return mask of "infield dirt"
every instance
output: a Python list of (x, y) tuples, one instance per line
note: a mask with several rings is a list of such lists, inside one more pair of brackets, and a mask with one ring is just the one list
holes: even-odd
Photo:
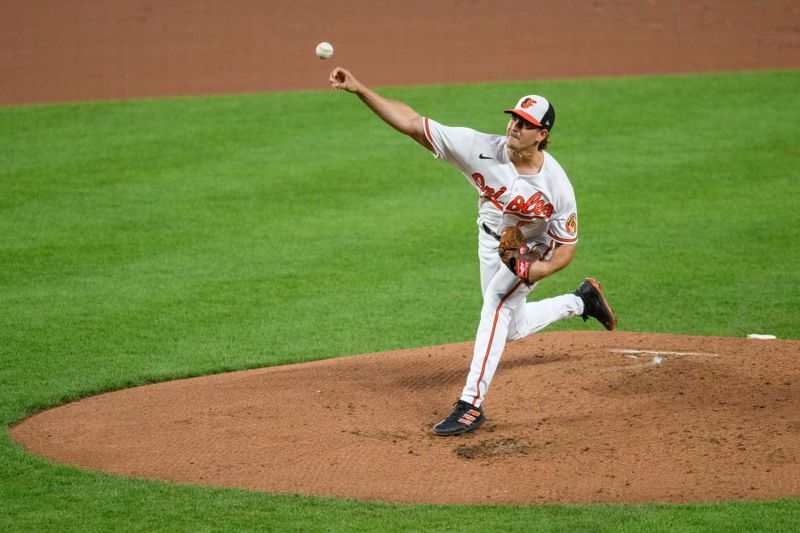
[(800, 342), (602, 332), (551, 332), (509, 344), (484, 406), (489, 420), (485, 428), (459, 437), (436, 437), (429, 427), (447, 414), (463, 384), (471, 356), (471, 342), (356, 356), (156, 384), (99, 395), (41, 413), (13, 427), (13, 436), (31, 452), (91, 470), (199, 484), (329, 496), (420, 503), (684, 502), (735, 499), (767, 499), (800, 495)]
[[(163, 383), (100, 395), (37, 414), (12, 428), (13, 437), (32, 453), (92, 470), (207, 485), (388, 501), (450, 503), (679, 502), (800, 496), (800, 342), (597, 332), (541, 333), (509, 345), (484, 406), (490, 421), (485, 429), (455, 438), (435, 438), (429, 427), (447, 414), (462, 387), (470, 361), (471, 343), (403, 350)], [(555, 2), (539, 12), (533, 2), (509, 1), (501, 12), (489, 1), (393, 2), (372, 11), (355, 2), (307, 2), (307, 16), (297, 19), (290, 3), (276, 3), (267, 12), (259, 2), (183, 3), (165, 12), (158, 1), (39, 3), (17, 0), (0, 4), (1, 73), (0, 104), (323, 88), (330, 68), (341, 63), (371, 85), (535, 79), (582, 76), (798, 67), (800, 52), (800, 8), (796, 2)], [(324, 62), (314, 58), (314, 44), (327, 39), (336, 46), (336, 57)]]
[[(709, 0), (692, 2), (643, 0), (566, 0), (545, 2), (477, 0), (419, 0), (360, 2), (349, 0), (305, 0), (301, 2), (259, 2), (250, 0), (162, 2), (155, 0), (100, 1), (96, 0), (7, 0), (0, 3), (0, 104), (212, 94), (327, 88), (327, 75), (335, 65), (345, 66), (370, 85), (395, 85), (544, 79), (595, 76), (787, 68), (800, 67), (800, 3), (792, 0)], [(337, 51), (331, 60), (319, 61), (313, 51), (319, 41), (330, 41)]]

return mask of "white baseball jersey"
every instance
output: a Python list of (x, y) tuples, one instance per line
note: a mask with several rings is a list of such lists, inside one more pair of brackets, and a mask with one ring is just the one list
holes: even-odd
[(434, 150), (434, 156), (443, 159), (459, 170), (479, 193), (478, 214), (479, 235), (478, 246), (481, 274), (481, 287), (484, 301), (475, 341), (473, 357), (461, 399), (476, 406), (482, 403), (498, 365), (506, 342), (522, 338), (560, 320), (580, 315), (583, 311), (583, 303), (575, 294), (568, 294), (530, 303), (525, 300), (533, 287), (518, 279), (500, 260), (497, 250), (497, 233), (507, 225), (519, 225), (530, 246), (535, 246), (545, 260), (551, 257), (557, 243), (570, 244), (577, 242), (577, 211), (574, 192), (565, 172), (554, 158), (545, 152), (542, 168), (536, 175), (519, 175), (506, 152), (506, 136), (484, 134), (468, 128), (444, 126), (427, 118), (423, 118), (425, 133)]
[(556, 243), (570, 244), (577, 242), (577, 208), (573, 189), (566, 174), (558, 162), (548, 152), (543, 152), (545, 162), (537, 175), (519, 175), (508, 155), (506, 148), (506, 137), (481, 133), (468, 128), (444, 126), (428, 118), (424, 118), (425, 133), (434, 150), (434, 156), (443, 159), (458, 169), (479, 193), (478, 224), (485, 225), (495, 233), (499, 233), (503, 226), (519, 225), (529, 244), (534, 246), (546, 260), (551, 255)]

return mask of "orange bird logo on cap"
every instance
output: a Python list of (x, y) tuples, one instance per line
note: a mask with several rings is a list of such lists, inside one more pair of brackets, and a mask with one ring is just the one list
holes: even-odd
[(526, 109), (536, 104), (537, 102), (531, 98), (529, 97), (523, 101), (520, 105), (522, 108)]

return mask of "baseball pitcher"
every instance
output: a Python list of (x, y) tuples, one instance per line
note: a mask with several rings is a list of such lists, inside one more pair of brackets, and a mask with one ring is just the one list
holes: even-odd
[(347, 70), (337, 67), (328, 78), (332, 87), (356, 94), (362, 102), (384, 121), (460, 171), (478, 194), (478, 253), (483, 304), (470, 368), (464, 388), (450, 415), (432, 428), (437, 435), (456, 435), (479, 428), (486, 422), (482, 406), (507, 341), (520, 339), (557, 321), (576, 316), (597, 318), (609, 331), (615, 328), (616, 319), (597, 282), (587, 277), (575, 292), (539, 301), (527, 302), (526, 298), (539, 281), (565, 268), (574, 258), (578, 236), (578, 213), (574, 192), (567, 175), (558, 162), (545, 150), (555, 119), (555, 109), (544, 96), (524, 95), (514, 107), (504, 110), (510, 116), (504, 136), (486, 134), (467, 128), (445, 126), (419, 114), (404, 103), (383, 97), (362, 84)]

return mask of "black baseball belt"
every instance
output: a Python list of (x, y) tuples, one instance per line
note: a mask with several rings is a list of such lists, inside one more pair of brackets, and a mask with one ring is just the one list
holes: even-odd
[(500, 236), (484, 223), (481, 223), (481, 228), (482, 228), (484, 232), (491, 236), (495, 239), (499, 241), (500, 240)]

